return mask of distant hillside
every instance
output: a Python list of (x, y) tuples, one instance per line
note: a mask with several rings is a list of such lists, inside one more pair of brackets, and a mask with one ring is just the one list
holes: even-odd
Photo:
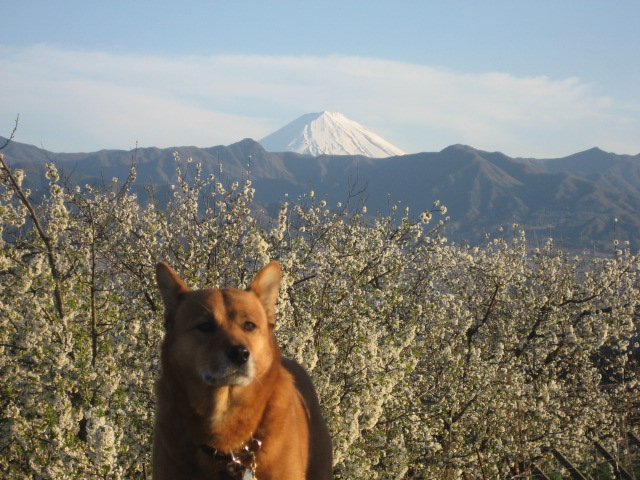
[(183, 160), (189, 157), (203, 163), (204, 174), (217, 173), (221, 164), (223, 179), (251, 178), (256, 189), (256, 201), (269, 208), (289, 194), (292, 198), (313, 188), (318, 196), (325, 196), (331, 204), (346, 200), (349, 190), (365, 189), (362, 198), (370, 212), (388, 212), (390, 203), (401, 202), (401, 206), (408, 206), (415, 218), (438, 199), (447, 207), (450, 220), (445, 234), (453, 240), (474, 243), (481, 242), (486, 234), (497, 236), (501, 226), (508, 232), (514, 222), (526, 228), (533, 245), (551, 235), (559, 244), (572, 249), (610, 250), (615, 232), (620, 241), (630, 240), (633, 249), (640, 249), (640, 156), (618, 155), (593, 149), (563, 158), (542, 160), (512, 158), (500, 153), (483, 152), (464, 145), (449, 146), (440, 152), (424, 153), (377, 159), (361, 156), (304, 155), (292, 152), (270, 153), (254, 140), (247, 139), (231, 145), (207, 148), (181, 147), (167, 149), (143, 148), (134, 152), (107, 150), (92, 153), (56, 154), (28, 145), (12, 142), (3, 152), (8, 163), (26, 170), (35, 188), (44, 181), (42, 173), (46, 162), (53, 161), (69, 175), (73, 184), (110, 182), (112, 177), (125, 178), (134, 160), (138, 171), (137, 185), (152, 185), (162, 191), (173, 181), (175, 170), (173, 153), (177, 152)]

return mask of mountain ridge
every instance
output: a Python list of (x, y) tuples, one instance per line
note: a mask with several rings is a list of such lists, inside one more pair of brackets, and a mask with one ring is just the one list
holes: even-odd
[(189, 157), (202, 163), (203, 175), (217, 174), (222, 165), (222, 180), (250, 178), (256, 189), (256, 202), (268, 209), (289, 195), (290, 199), (314, 189), (317, 197), (324, 197), (331, 203), (343, 202), (350, 191), (364, 190), (362, 200), (371, 212), (389, 212), (390, 202), (409, 207), (415, 219), (437, 199), (448, 208), (449, 221), (446, 235), (457, 242), (481, 243), (486, 234), (497, 235), (500, 230), (517, 223), (538, 238), (550, 235), (567, 248), (607, 250), (611, 248), (614, 235), (621, 241), (628, 240), (635, 249), (640, 247), (640, 155), (619, 155), (590, 149), (564, 158), (547, 160), (513, 158), (499, 152), (485, 152), (466, 145), (452, 145), (438, 152), (425, 152), (394, 157), (372, 158), (362, 155), (343, 156), (331, 155), (310, 156), (292, 152), (269, 153), (255, 140), (245, 139), (232, 145), (211, 147), (140, 148), (133, 151), (105, 150), (91, 153), (57, 154), (13, 141), (2, 152), (10, 165), (26, 170), (27, 180), (44, 187), (44, 163), (53, 161), (71, 175), (71, 183), (81, 185), (88, 183), (100, 184), (103, 178), (125, 178), (133, 161), (138, 171), (137, 186), (148, 185), (165, 190), (175, 179), (174, 151), (184, 160)]

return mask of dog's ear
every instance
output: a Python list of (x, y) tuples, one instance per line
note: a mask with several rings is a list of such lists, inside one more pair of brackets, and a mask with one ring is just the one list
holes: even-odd
[(274, 307), (278, 296), (281, 278), (281, 270), (277, 261), (272, 261), (260, 270), (250, 285), (248, 289), (256, 294), (260, 300), (266, 312), (269, 323), (274, 325), (275, 321), (275, 314)]
[(164, 262), (159, 262), (156, 266), (156, 281), (164, 303), (165, 311), (164, 315), (165, 319), (165, 326), (167, 329), (172, 325), (174, 315), (180, 301), (181, 295), (191, 290), (179, 277), (173, 269), (169, 265)]

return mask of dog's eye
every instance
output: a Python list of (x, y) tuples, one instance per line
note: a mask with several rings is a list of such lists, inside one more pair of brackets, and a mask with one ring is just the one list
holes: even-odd
[(243, 329), (248, 332), (250, 332), (256, 329), (257, 328), (255, 324), (254, 323), (249, 321), (245, 321), (243, 324)]
[(196, 326), (198, 330), (204, 333), (208, 333), (212, 332), (216, 329), (216, 325), (212, 322), (204, 322)]

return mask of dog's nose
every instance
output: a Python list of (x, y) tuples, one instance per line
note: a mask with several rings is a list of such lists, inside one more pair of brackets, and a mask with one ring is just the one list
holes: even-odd
[(245, 346), (241, 345), (236, 345), (228, 348), (226, 352), (227, 356), (234, 364), (239, 365), (243, 365), (248, 361), (250, 354), (249, 350)]

